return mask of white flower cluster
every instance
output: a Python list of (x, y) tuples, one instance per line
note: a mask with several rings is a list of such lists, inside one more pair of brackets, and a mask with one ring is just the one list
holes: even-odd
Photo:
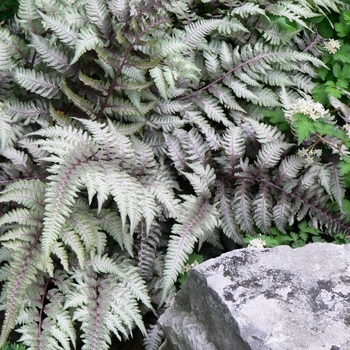
[(292, 123), (296, 121), (295, 114), (299, 114), (298, 113), (306, 115), (311, 119), (315, 121), (316, 120), (323, 117), (325, 115), (326, 111), (321, 103), (317, 102), (313, 102), (312, 100), (308, 99), (298, 99), (296, 103), (293, 104), (289, 110), (285, 112), (285, 117), (288, 122)]
[(187, 273), (189, 273), (190, 270), (199, 264), (197, 260), (195, 260), (192, 264), (188, 264), (182, 268), (181, 272), (182, 274)]
[(343, 129), (345, 129), (347, 136), (350, 137), (350, 124), (345, 124), (343, 127)]
[(324, 42), (324, 46), (327, 51), (332, 54), (335, 54), (340, 48), (340, 42), (338, 40), (330, 39), (329, 40)]
[(257, 248), (264, 249), (262, 248), (266, 247), (266, 241), (262, 240), (264, 239), (259, 238), (255, 238), (255, 239), (250, 240), (248, 247), (253, 248)]
[(314, 157), (315, 157), (319, 158), (322, 154), (322, 150), (320, 149), (307, 149), (303, 148), (298, 151), (298, 155), (301, 157), (305, 157), (305, 159), (308, 164), (312, 164), (314, 161)]

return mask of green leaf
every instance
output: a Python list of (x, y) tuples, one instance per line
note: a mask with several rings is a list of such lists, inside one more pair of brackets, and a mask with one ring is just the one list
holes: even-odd
[(307, 241), (309, 236), (307, 232), (301, 232), (300, 231), (299, 236), (302, 240), (306, 242)]
[(335, 36), (334, 30), (333, 29), (330, 25), (329, 20), (328, 18), (324, 18), (318, 25), (317, 27), (318, 31), (323, 38), (334, 38)]
[(328, 68), (324, 67), (321, 67), (317, 69), (317, 70), (318, 75), (323, 79), (321, 80), (326, 80), (327, 75), (331, 72), (330, 71)]
[(313, 89), (312, 92), (313, 99), (317, 102), (319, 102), (323, 105), (327, 105), (329, 103), (328, 96), (328, 95), (323, 85), (320, 84)]
[(273, 21), (284, 31), (287, 32), (294, 32), (299, 31), (303, 28), (302, 27), (299, 23), (289, 21), (286, 17), (278, 16), (273, 16), (278, 18)]
[(350, 200), (346, 199), (344, 199), (343, 202), (343, 208), (344, 212), (348, 213), (349, 215), (350, 213)]
[(317, 121), (317, 122), (312, 123), (314, 124), (315, 132), (316, 132), (322, 135), (335, 136), (335, 132), (334, 125)]
[(274, 125), (278, 125), (278, 127), (281, 131), (285, 131), (290, 130), (290, 126), (286, 121), (285, 116), (284, 118), (284, 113), (282, 109), (276, 109), (272, 110), (265, 110), (261, 112), (267, 117), (268, 122)]
[(326, 93), (327, 93), (336, 98), (341, 98), (341, 97), (343, 94), (343, 92), (338, 89), (335, 82), (331, 81), (327, 81), (325, 84), (325, 89)]
[(339, 63), (335, 63), (332, 69), (332, 70), (335, 77), (338, 78), (341, 76), (341, 67)]
[(310, 134), (315, 132), (315, 129), (314, 122), (307, 117), (307, 116), (301, 114), (297, 114), (295, 115), (297, 119), (294, 123), (293, 126), (294, 126), (298, 136), (298, 144), (301, 144), (302, 142), (310, 137)]
[(349, 24), (341, 23), (335, 23), (335, 25), (334, 26), (337, 32), (338, 37), (346, 37), (350, 32), (350, 28)]
[(343, 161), (339, 163), (340, 171), (340, 175), (342, 176), (346, 174), (350, 173), (350, 157), (348, 156), (344, 156), (343, 159)]
[(344, 63), (350, 63), (350, 45), (346, 44), (345, 45), (341, 45), (340, 49), (333, 55), (334, 59), (335, 59)]
[(341, 77), (344, 78), (349, 78), (350, 80), (350, 64), (346, 63), (345, 63), (342, 68)]
[(338, 79), (336, 83), (336, 86), (342, 88), (347, 89), (348, 87), (348, 82), (346, 80), (342, 79)]

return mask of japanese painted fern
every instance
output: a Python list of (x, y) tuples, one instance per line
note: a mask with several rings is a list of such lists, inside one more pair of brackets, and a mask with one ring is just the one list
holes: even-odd
[(161, 341), (161, 331), (157, 325), (146, 330), (143, 320), (144, 313), (161, 307), (171, 296), (178, 276), (193, 250), (205, 241), (217, 245), (222, 234), (242, 245), (244, 234), (269, 233), (273, 226), (284, 233), (287, 226), (305, 219), (312, 225), (329, 233), (350, 233), (350, 225), (341, 211), (333, 208), (335, 202), (341, 210), (344, 193), (344, 181), (338, 172), (339, 155), (327, 153), (322, 160), (310, 165), (297, 154), (297, 140), (292, 126), (284, 133), (265, 118), (266, 112), (284, 107), (313, 90), (316, 67), (323, 66), (316, 44), (320, 39), (304, 21), (328, 10), (340, 11), (342, 4), (339, 0), (307, 1), (210, 1), (210, 12), (198, 2), (162, 0), (149, 1), (137, 0), (21, 0), (18, 15), (9, 26), (0, 28), (0, 122), (1, 246), (0, 250), (2, 290), (1, 307), (5, 314), (0, 341), (0, 347), (14, 328), (21, 334), (21, 341), (31, 349), (72, 349), (80, 346), (84, 350), (109, 349), (113, 333), (119, 340), (130, 337), (135, 326), (145, 335), (145, 349), (157, 349)]

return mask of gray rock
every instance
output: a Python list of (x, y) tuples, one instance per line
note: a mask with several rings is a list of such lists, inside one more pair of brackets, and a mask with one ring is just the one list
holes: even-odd
[(159, 321), (163, 328), (167, 340), (161, 350), (306, 350), (350, 350), (350, 245), (339, 245), (320, 243), (314, 243), (298, 249), (292, 249), (287, 246), (281, 246), (271, 249), (259, 249), (251, 248), (236, 250), (202, 263), (192, 270), (184, 287), (176, 296), (173, 305), (160, 317)]

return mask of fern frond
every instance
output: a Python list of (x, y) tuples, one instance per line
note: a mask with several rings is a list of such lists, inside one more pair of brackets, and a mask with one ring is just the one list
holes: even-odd
[(43, 97), (50, 99), (58, 95), (60, 91), (59, 84), (60, 86), (61, 79), (59, 76), (47, 73), (37, 72), (29, 69), (17, 68), (14, 73), (14, 78), (17, 83), (24, 88)]
[(84, 84), (93, 88), (98, 91), (102, 92), (105, 97), (108, 93), (109, 87), (110, 87), (110, 83), (108, 82), (103, 82), (103, 81), (91, 78), (85, 75), (80, 71), (79, 74), (79, 80), (83, 82)]
[(0, 34), (0, 63), (1, 71), (4, 71), (12, 69), (15, 66), (12, 60), (11, 59), (12, 53), (10, 49), (9, 51), (8, 45), (4, 44), (6, 43), (1, 42), (1, 32)]
[(151, 56), (155, 57), (159, 57), (160, 56), (164, 57), (177, 54), (181, 52), (186, 52), (190, 49), (189, 45), (188, 45), (181, 40), (174, 38), (165, 38), (167, 39), (157, 41), (156, 44), (151, 47), (151, 53), (150, 51)]
[(258, 101), (259, 99), (257, 95), (249, 88), (248, 88), (246, 84), (239, 80), (235, 78), (230, 77), (226, 77), (223, 81), (225, 85), (226, 85), (231, 88), (235, 95), (239, 98), (243, 98), (249, 101)]
[(144, 338), (143, 345), (145, 349), (146, 350), (158, 350), (163, 341), (164, 335), (162, 328), (159, 323), (154, 324), (156, 325), (150, 325), (148, 329), (147, 330), (147, 337)]
[(98, 112), (99, 106), (90, 101), (87, 100), (73, 92), (64, 81), (63, 81), (61, 85), (63, 91), (68, 98), (80, 109), (85, 112), (90, 116), (95, 119)]
[(30, 180), (18, 180), (14, 183), (10, 184), (1, 192), (0, 201), (1, 203), (13, 201), (20, 204), (24, 205), (26, 208), (41, 211), (43, 208), (45, 188), (45, 184), (41, 180), (37, 179), (32, 179)]
[(130, 8), (129, 7), (129, 1), (127, 0), (118, 0), (116, 1), (109, 1), (108, 4), (109, 8), (114, 15), (116, 15), (116, 16), (120, 22), (124, 22), (125, 23), (128, 21)]
[(132, 80), (133, 80), (140, 83), (147, 83), (147, 81), (145, 75), (146, 74), (145, 70), (130, 66), (125, 65), (123, 66), (122, 67), (121, 72)]
[(286, 233), (285, 228), (290, 219), (291, 213), (291, 205), (292, 205), (290, 196), (288, 196), (286, 192), (282, 192), (279, 197), (277, 204), (274, 206), (273, 211), (273, 218), (279, 231), (283, 232), (281, 233)]
[(308, 75), (302, 73), (298, 73), (294, 75), (291, 78), (298, 88), (306, 93), (311, 94), (313, 89), (316, 85), (316, 83), (312, 81), (312, 78)]
[(231, 126), (232, 122), (227, 118), (224, 111), (220, 105), (218, 100), (215, 98), (208, 95), (204, 93), (199, 96), (194, 98), (194, 100), (197, 104), (206, 114), (209, 118), (219, 123), (221, 123), (225, 125), (226, 126)]
[(234, 197), (232, 204), (235, 215), (236, 221), (239, 226), (241, 230), (247, 233), (253, 234), (255, 233), (253, 225), (252, 206), (252, 200), (249, 192), (251, 184), (247, 180), (241, 179), (243, 180), (238, 180), (238, 185), (235, 192)]
[[(279, 185), (280, 182), (286, 182), (286, 187), (287, 185), (289, 188), (288, 184), (288, 180), (291, 179), (295, 179), (305, 164), (305, 161), (298, 155), (292, 155), (283, 159), (279, 167), (279, 172), (276, 181)], [(285, 187), (286, 191), (288, 189)]]
[(38, 53), (42, 59), (48, 66), (53, 68), (59, 72), (64, 73), (70, 68), (69, 59), (68, 55), (62, 49), (57, 46), (52, 45), (49, 41), (42, 37), (34, 34), (32, 34), (32, 44), (35, 49)]
[(16, 166), (18, 170), (22, 172), (27, 176), (29, 177), (33, 175), (34, 169), (34, 165), (30, 158), (25, 152), (12, 148), (6, 148), (1, 151), (0, 152), (1, 155), (11, 160), (12, 164)]
[(232, 51), (232, 47), (227, 45), (227, 43), (223, 41), (221, 46), (220, 53), (220, 59), (222, 67), (227, 71), (228, 71), (233, 68), (234, 63), (233, 60)]
[(11, 117), (13, 122), (21, 122), (25, 125), (36, 122), (41, 123), (38, 121), (39, 117), (46, 118), (49, 114), (49, 109), (46, 103), (38, 100), (34, 103), (33, 101), (23, 102), (18, 101), (14, 100), (15, 101), (8, 101), (6, 104), (5, 110)]
[(240, 158), (245, 154), (246, 148), (245, 140), (243, 131), (241, 127), (230, 127), (223, 136), (221, 142), (226, 154), (229, 159), (229, 163), (234, 170), (234, 168)]
[(7, 288), (12, 293), (7, 293), (6, 300), (6, 304), (7, 308), (4, 321), (2, 325), (2, 330), (0, 340), (0, 346), (3, 346), (9, 334), (16, 324), (16, 319), (28, 288), (36, 279), (38, 263), (41, 259), (40, 253), (37, 249), (36, 242), (40, 235), (40, 230), (33, 239), (33, 242), (21, 251), (17, 250), (13, 252), (10, 273), (8, 277)]
[[(297, 29), (293, 31), (288, 31), (281, 29), (279, 25), (278, 24), (266, 19), (261, 22), (259, 26), (259, 30), (261, 31), (264, 38), (264, 39), (272, 45), (285, 45), (289, 43), (300, 31), (300, 28), (299, 30)], [(305, 21), (304, 24), (306, 25)]]
[(75, 43), (75, 54), (73, 58), (70, 63), (70, 65), (72, 65), (77, 62), (82, 55), (87, 51), (94, 49), (97, 46), (103, 46), (103, 43), (96, 32), (92, 26), (86, 26), (88, 27), (81, 28), (79, 32), (78, 37)]
[[(39, 299), (38, 308), (41, 312), (45, 312), (46, 317), (42, 320), (38, 311), (28, 306), (22, 309), (20, 316), (23, 325), (17, 331), (22, 334), (20, 341), (30, 348), (43, 347), (50, 346), (50, 348), (62, 348), (66, 350), (71, 350), (71, 343), (75, 349), (76, 343), (76, 333), (71, 316), (68, 310), (63, 309), (65, 298), (64, 294), (56, 287), (48, 290), (47, 292), (45, 305), (42, 305), (41, 300)], [(28, 292), (28, 298), (32, 300), (37, 298), (42, 298), (42, 294), (35, 295), (45, 289), (44, 281)], [(62, 277), (55, 273), (55, 279), (48, 281), (56, 285), (58, 279), (69, 286), (68, 275), (63, 282)]]
[(24, 0), (19, 3), (19, 6), (17, 14), (22, 27), (29, 31), (31, 31), (35, 33), (40, 28), (39, 24), (36, 20), (40, 18), (36, 4), (35, 0)]
[(183, 126), (184, 125), (184, 121), (179, 118), (180, 117), (169, 115), (170, 116), (164, 115), (158, 115), (154, 114), (150, 116), (150, 120), (149, 121), (152, 125), (153, 126), (157, 128), (162, 128), (163, 131), (167, 133), (171, 133), (175, 128), (179, 128)]
[(256, 137), (259, 142), (263, 144), (270, 142), (277, 141), (282, 141), (284, 140), (284, 136), (278, 127), (269, 125), (264, 123), (261, 123), (253, 119), (247, 118), (246, 119), (252, 127), (254, 131)]
[(265, 15), (265, 10), (259, 7), (259, 5), (254, 3), (248, 2), (249, 3), (244, 3), (243, 5), (235, 7), (231, 12), (231, 15), (237, 15), (243, 18), (246, 18), (250, 16), (259, 15)]
[[(77, 271), (75, 279), (76, 281), (77, 291), (69, 294), (69, 301), (66, 303), (65, 308), (71, 307), (75, 308), (73, 319), (82, 322), (82, 333), (81, 337), (84, 344), (81, 350), (94, 350), (103, 349), (107, 350), (110, 348), (111, 338), (110, 332), (113, 332), (121, 340), (120, 334), (127, 338), (130, 336), (134, 324), (138, 325), (142, 332), (145, 332), (141, 317), (136, 307), (136, 301), (132, 294), (120, 283), (111, 275), (101, 276), (93, 275), (90, 277), (85, 271)], [(89, 290), (84, 286), (90, 286)]]
[(257, 161), (257, 165), (259, 166), (260, 170), (261, 171), (271, 167), (274, 167), (280, 160), (283, 153), (293, 145), (291, 144), (285, 143), (281, 141), (274, 141), (267, 143), (263, 144), (261, 149), (258, 154)]
[(337, 163), (333, 162), (330, 167), (332, 181), (331, 182), (331, 188), (330, 186), (331, 193), (334, 198), (337, 202), (341, 211), (343, 210), (343, 201), (345, 194), (345, 183), (344, 178), (341, 177), (339, 171), (339, 167)]
[[(113, 115), (114, 113), (124, 118), (129, 121), (135, 121), (140, 122), (144, 120), (141, 116), (144, 113), (140, 113), (139, 109), (132, 104), (129, 100), (126, 100), (118, 98), (114, 98), (113, 100), (111, 99), (104, 110), (104, 114), (109, 115)], [(128, 117), (136, 117), (135, 120), (131, 118)], [(131, 119), (133, 120), (128, 120)]]
[[(30, 58), (29, 57), (29, 50), (24, 40), (20, 38), (17, 36), (11, 34), (8, 28), (4, 27), (0, 27), (0, 42), (2, 42), (5, 46), (5, 48), (2, 44), (2, 50), (6, 50), (6, 46), (7, 47), (7, 51), (16, 58), (26, 63), (29, 63)], [(1, 67), (2, 72), (3, 71), (7, 65), (11, 63), (11, 61), (5, 64), (5, 65)]]
[(201, 134), (193, 127), (189, 132), (180, 132), (183, 130), (176, 130), (176, 133), (181, 141), (183, 148), (187, 154), (186, 158), (189, 163), (193, 164), (201, 164), (206, 167), (207, 163), (207, 156), (210, 151), (210, 148), (207, 142), (203, 138)]
[(220, 215), (220, 225), (225, 235), (240, 244), (243, 244), (243, 238), (241, 233), (236, 223), (235, 218), (234, 212), (232, 206), (232, 201), (233, 199), (230, 193), (230, 189), (225, 184), (222, 179), (217, 187), (218, 191), (215, 200), (219, 202), (219, 206), (218, 210)]
[(197, 195), (198, 196), (207, 199), (211, 198), (211, 191), (214, 185), (216, 177), (214, 169), (207, 165), (205, 167), (201, 164), (191, 164), (190, 167), (193, 171), (193, 173), (181, 172), (188, 179)]
[(146, 177), (141, 180), (142, 185), (146, 186), (150, 192), (161, 204), (167, 211), (167, 217), (177, 218), (177, 210), (176, 206), (178, 205), (178, 201), (175, 197), (175, 195), (172, 187), (167, 186), (165, 182), (167, 179), (164, 179), (164, 175), (162, 172), (158, 172), (156, 178), (152, 177)]
[(140, 276), (146, 281), (152, 278), (157, 253), (157, 249), (160, 243), (161, 231), (160, 227), (158, 223), (154, 222), (151, 227), (148, 234), (146, 232), (144, 223), (141, 221), (139, 232), (140, 239), (138, 249), (138, 266), (140, 270)]
[(244, 113), (245, 111), (236, 101), (230, 89), (227, 88), (219, 84), (215, 85), (214, 85), (209, 88), (209, 92), (219, 99), (220, 103), (224, 105), (224, 107), (234, 110), (236, 110)]
[(97, 213), (96, 211), (95, 217), (98, 219), (97, 222), (101, 229), (109, 234), (119, 245), (122, 250), (126, 250), (132, 258), (134, 255), (133, 250), (133, 245), (134, 241), (133, 239), (133, 235), (129, 234), (129, 226), (123, 227), (123, 225), (120, 217), (115, 211), (107, 209), (102, 209)]
[(252, 203), (253, 211), (253, 218), (256, 225), (263, 233), (268, 234), (270, 233), (271, 224), (272, 222), (272, 218), (273, 214), (272, 209), (273, 206), (272, 197), (270, 193), (270, 188), (266, 184), (262, 184), (258, 194), (255, 198)]
[(10, 115), (3, 110), (2, 106), (4, 105), (0, 104), (0, 151), (11, 146), (12, 126), (11, 128), (12, 121)]
[(67, 20), (57, 16), (49, 16), (39, 11), (38, 12), (43, 20), (43, 23), (46, 28), (52, 30), (62, 42), (67, 45), (74, 50), (76, 43), (78, 37), (78, 33), (75, 28), (71, 26)]
[(107, 255), (101, 256), (91, 253), (91, 257), (89, 261), (87, 261), (86, 266), (91, 268), (97, 273), (106, 273), (110, 274), (114, 276), (123, 283), (129, 288), (129, 292), (137, 299), (141, 301), (145, 305), (151, 309), (152, 308), (148, 294), (146, 284), (140, 276), (138, 267), (134, 266), (132, 262), (124, 257), (122, 257), (118, 260), (108, 257)]
[(111, 19), (109, 15), (107, 6), (103, 0), (91, 0), (85, 4), (86, 14), (87, 12), (88, 19), (98, 27), (105, 38), (110, 39), (111, 31)]
[(212, 230), (217, 226), (217, 214), (215, 209), (205, 200), (196, 197), (188, 196), (186, 201), (182, 205), (182, 207), (177, 219), (180, 223), (173, 225), (169, 243), (165, 260), (165, 264), (163, 280), (162, 303), (165, 299), (167, 294), (177, 277), (189, 256), (192, 252), (196, 241), (203, 235), (205, 231)]
[(173, 161), (176, 168), (180, 170), (184, 170), (187, 168), (186, 159), (186, 155), (184, 151), (181, 146), (179, 139), (175, 136), (171, 134), (166, 134), (165, 137), (166, 142), (169, 156)]
[(167, 94), (168, 86), (166, 80), (164, 76), (164, 73), (162, 69), (158, 67), (151, 68), (149, 72), (155, 83), (162, 98), (166, 101), (168, 100), (168, 92)]
[(145, 176), (143, 175), (155, 173), (157, 166), (154, 156), (154, 154), (150, 146), (146, 143), (137, 138), (133, 135), (131, 135), (130, 138), (135, 154), (135, 161), (134, 165), (135, 169), (135, 174), (139, 174), (141, 176)]
[(189, 24), (185, 29), (185, 34), (183, 39), (182, 39), (185, 44), (191, 47), (195, 47), (203, 38), (211, 32), (218, 28), (218, 26), (224, 22), (220, 19), (212, 19), (210, 20), (200, 20), (194, 23)]
[(331, 192), (330, 188), (331, 184), (331, 171), (329, 166), (328, 166), (325, 165), (320, 167), (319, 178), (319, 183), (325, 188), (326, 192), (330, 195), (332, 195)]
[(186, 110), (185, 112), (185, 116), (188, 121), (189, 121), (191, 125), (196, 125), (205, 136), (207, 141), (211, 147), (212, 149), (216, 150), (221, 147), (219, 138), (215, 131), (215, 129), (211, 127), (205, 118), (199, 112)]
[(205, 51), (203, 52), (203, 56), (205, 59), (205, 65), (211, 78), (216, 79), (224, 74), (224, 72), (221, 65), (219, 60), (217, 59), (216, 55), (214, 55), (207, 51)]

